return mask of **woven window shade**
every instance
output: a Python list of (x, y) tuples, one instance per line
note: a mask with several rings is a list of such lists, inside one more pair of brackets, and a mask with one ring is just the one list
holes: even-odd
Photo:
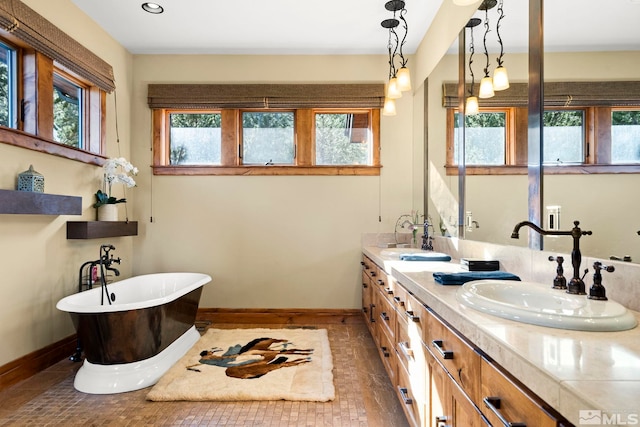
[(0, 0), (0, 26), (6, 31), (14, 35), (36, 50), (61, 64), (106, 92), (112, 92), (115, 88), (113, 71), (111, 66), (19, 0)]
[(384, 100), (384, 84), (378, 84), (149, 84), (148, 89), (148, 103), (150, 108), (201, 109), (249, 108), (382, 108)]
[[(596, 82), (544, 82), (544, 107), (569, 107), (574, 106), (578, 107), (601, 106), (640, 106), (640, 81), (600, 81)], [(528, 83), (511, 83), (510, 88), (506, 90), (497, 92), (494, 97), (480, 100), (480, 107), (524, 107), (528, 105)], [(448, 108), (458, 108), (458, 102), (457, 83), (443, 83), (443, 107)], [(478, 93), (479, 84), (474, 89), (474, 93)], [(471, 85), (467, 84), (466, 88), (467, 94)]]

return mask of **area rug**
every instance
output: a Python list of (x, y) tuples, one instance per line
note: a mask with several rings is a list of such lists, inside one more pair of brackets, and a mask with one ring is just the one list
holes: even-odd
[(285, 400), (326, 402), (335, 399), (335, 390), (333, 382), (333, 362), (326, 329), (209, 329), (199, 340), (153, 387), (147, 395), (149, 401), (194, 401)]

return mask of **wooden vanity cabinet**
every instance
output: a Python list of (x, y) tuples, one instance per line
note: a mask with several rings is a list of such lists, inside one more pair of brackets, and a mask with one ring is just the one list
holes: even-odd
[(530, 391), (506, 374), (478, 348), (410, 292), (386, 273), (369, 258), (363, 255), (362, 291), (363, 313), (388, 375), (402, 405), (409, 424), (414, 427), (464, 427), (513, 425), (533, 427), (572, 426), (567, 421)]

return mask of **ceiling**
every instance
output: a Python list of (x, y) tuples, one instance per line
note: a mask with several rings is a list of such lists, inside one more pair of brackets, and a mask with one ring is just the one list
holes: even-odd
[[(386, 54), (388, 33), (379, 23), (393, 14), (384, 8), (385, 0), (226, 0), (155, 0), (164, 7), (164, 13), (157, 15), (149, 14), (141, 8), (142, 0), (71, 0), (133, 54), (311, 54)], [(545, 51), (626, 50), (640, 50), (640, 0), (557, 0), (545, 2)], [(527, 0), (504, 0), (505, 17), (502, 22), (500, 32), (507, 52), (526, 52), (528, 33)], [(404, 51), (409, 54), (414, 53), (444, 0), (405, 0), (409, 29)], [(488, 51), (496, 52), (495, 33), (496, 8), (488, 11), (492, 29), (488, 39)], [(476, 46), (481, 46), (484, 26), (475, 27)], [(475, 16), (484, 18), (484, 12), (478, 11)]]

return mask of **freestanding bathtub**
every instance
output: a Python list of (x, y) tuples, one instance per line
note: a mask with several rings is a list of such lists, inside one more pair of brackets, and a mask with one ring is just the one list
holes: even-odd
[(85, 359), (74, 380), (74, 387), (81, 392), (96, 394), (109, 394), (136, 390), (155, 384), (165, 372), (187, 352), (200, 337), (194, 325), (203, 286), (212, 280), (207, 274), (185, 273), (160, 273), (137, 276), (108, 284), (107, 289), (111, 305), (101, 286), (63, 298), (55, 305), (58, 309), (69, 313), (74, 324), (80, 344), (85, 353)]

